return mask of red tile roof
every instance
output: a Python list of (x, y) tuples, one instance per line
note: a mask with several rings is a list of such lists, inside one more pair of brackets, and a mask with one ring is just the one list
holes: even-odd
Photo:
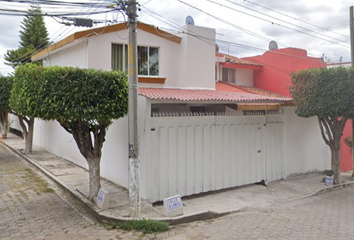
[(223, 81), (219, 81), (215, 83), (215, 87), (216, 91), (231, 92), (239, 92), (250, 93), (254, 93), (237, 86)]
[(256, 63), (248, 60), (237, 58), (237, 57), (222, 53), (216, 53), (216, 56), (221, 57), (225, 57), (225, 62), (233, 63), (238, 64), (250, 65), (263, 66), (262, 64)]
[(218, 81), (217, 83), (216, 81), (215, 87), (217, 91), (234, 92), (244, 92), (261, 95), (264, 96), (279, 98), (288, 98), (284, 96), (276, 93), (271, 92), (266, 90), (251, 86), (239, 86), (235, 85), (222, 81)]
[(290, 101), (290, 98), (278, 98), (259, 95), (253, 93), (247, 92), (231, 92), (212, 90), (200, 90), (178, 89), (154, 88), (139, 88), (139, 95), (141, 95), (154, 100), (165, 100), (188, 101), (215, 101), (238, 102), (255, 102), (270, 101), (279, 102)]
[(241, 88), (252, 93), (253, 93), (265, 96), (280, 98), (287, 98), (287, 97), (270, 91), (262, 89), (256, 87), (240, 86), (240, 88)]

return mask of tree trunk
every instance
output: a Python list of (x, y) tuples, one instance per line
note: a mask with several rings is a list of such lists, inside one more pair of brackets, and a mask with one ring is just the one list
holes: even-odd
[(31, 118), (28, 123), (28, 131), (26, 135), (25, 144), (25, 153), (27, 153), (32, 152), (33, 146), (33, 142), (34, 126), (34, 118)]
[[(30, 152), (32, 152), (33, 141), (34, 125), (34, 118), (29, 118), (18, 115), (19, 123), (22, 129), (23, 135), (23, 136), (25, 139), (25, 149), (24, 153), (26, 154)], [(27, 123), (27, 127), (26, 125)]]
[(99, 128), (94, 133), (94, 143), (93, 145), (91, 134), (93, 129), (84, 121), (79, 120), (73, 123), (63, 122), (59, 122), (64, 129), (69, 133), (72, 134), (81, 154), (84, 156), (88, 164), (89, 170), (89, 188), (90, 192), (89, 195), (89, 199), (94, 199), (97, 195), (101, 186), (100, 183), (100, 169), (101, 151), (105, 140), (106, 130), (106, 123), (101, 123)]
[(91, 200), (97, 197), (97, 195), (101, 186), (100, 183), (100, 158), (96, 157), (89, 157), (86, 159), (89, 167), (89, 190), (90, 188), (89, 199)]
[(331, 169), (333, 170), (334, 174), (334, 184), (340, 184), (340, 148), (331, 147)]
[(5, 135), (6, 133), (6, 123), (0, 122), (0, 126), (1, 134)]

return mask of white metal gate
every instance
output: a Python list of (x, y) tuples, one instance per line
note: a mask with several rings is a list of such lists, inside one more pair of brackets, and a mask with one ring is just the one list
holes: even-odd
[(151, 201), (157, 201), (169, 196), (178, 194), (185, 196), (222, 189), (258, 182), (264, 179), (274, 180), (283, 178), (283, 124), (277, 117), (277, 122), (266, 124), (266, 116), (195, 116), (173, 117), (152, 117), (151, 122), (150, 162), (147, 172), (147, 198)]

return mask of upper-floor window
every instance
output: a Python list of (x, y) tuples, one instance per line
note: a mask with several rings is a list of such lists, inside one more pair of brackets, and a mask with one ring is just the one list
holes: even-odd
[(235, 69), (226, 68), (222, 68), (222, 81), (228, 82), (231, 83), (235, 83)]
[[(159, 49), (155, 47), (146, 47), (138, 46), (138, 75), (151, 76), (159, 76)], [(112, 44), (111, 59), (111, 65), (112, 70), (116, 70), (123, 71), (127, 72), (128, 68), (128, 46), (125, 44)]]
[(111, 55), (112, 53), (111, 60), (111, 69), (114, 70), (123, 71), (127, 72), (128, 66), (128, 46), (125, 44), (112, 44), (112, 48)]
[(159, 49), (155, 47), (148, 47), (138, 46), (138, 75), (154, 76), (158, 76), (159, 74)]

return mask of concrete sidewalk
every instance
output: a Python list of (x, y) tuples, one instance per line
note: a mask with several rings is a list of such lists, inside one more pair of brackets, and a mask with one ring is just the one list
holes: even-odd
[[(325, 186), (322, 180), (324, 176), (318, 172), (294, 177), (285, 181), (276, 181), (269, 183), (267, 187), (260, 185), (250, 185), (208, 194), (204, 194), (194, 197), (188, 197), (183, 199), (184, 209), (184, 215), (172, 218), (164, 217), (162, 214), (163, 206), (153, 206), (142, 199), (142, 205), (141, 218), (144, 218), (167, 221), (173, 224), (183, 223), (198, 220), (208, 219), (223, 216), (230, 213), (257, 208), (263, 208), (276, 203), (294, 200), (311, 196), (336, 188), (348, 185), (354, 185), (354, 182), (349, 180), (351, 174), (347, 173), (342, 175), (343, 184), (332, 187)], [(34, 147), (33, 152), (27, 155), (23, 154), (24, 140), (10, 133), (7, 139), (1, 140), (6, 146), (25, 159), (55, 181), (61, 187), (70, 194), (97, 219), (104, 222), (111, 221), (120, 221), (129, 219), (129, 196), (127, 190), (102, 178), (101, 183), (103, 188), (114, 194), (113, 203), (114, 207), (103, 211), (86, 198), (88, 194), (88, 172), (84, 169), (72, 163), (54, 155), (40, 148)]]

